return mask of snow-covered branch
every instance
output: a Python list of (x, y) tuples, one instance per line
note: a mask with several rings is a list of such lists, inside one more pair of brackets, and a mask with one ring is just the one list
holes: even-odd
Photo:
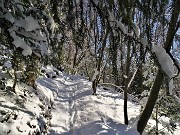
[(173, 85), (174, 69), (174, 64), (170, 56), (167, 54), (165, 49), (159, 46), (155, 45), (153, 45), (152, 51), (155, 53), (159, 63), (162, 69), (166, 74), (169, 78), (170, 79), (169, 84), (169, 91), (170, 95), (172, 95)]
[(119, 86), (112, 83), (99, 83), (101, 84), (97, 84), (101, 86), (102, 85), (110, 85), (115, 87), (123, 91), (125, 90), (121, 88), (124, 86)]
[(129, 88), (132, 82), (133, 81), (138, 70), (139, 69), (136, 69), (132, 77), (131, 78), (131, 79), (128, 84), (127, 89)]

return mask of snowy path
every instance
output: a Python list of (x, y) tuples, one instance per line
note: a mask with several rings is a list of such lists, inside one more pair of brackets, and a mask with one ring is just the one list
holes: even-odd
[[(136, 118), (139, 114), (139, 105), (137, 105), (132, 102), (128, 101), (128, 114), (130, 126), (124, 125), (123, 108), (123, 94), (115, 92), (112, 89), (106, 90), (102, 88), (97, 88), (97, 96), (92, 96), (91, 82), (87, 81), (87, 80), (80, 76), (67, 75), (62, 73), (62, 72), (57, 75), (53, 70), (49, 68), (47, 73), (51, 74), (50, 78), (43, 76), (36, 81), (37, 87), (37, 91), (28, 86), (24, 84), (19, 84), (17, 88), (17, 95), (3, 95), (1, 91), (0, 102), (0, 135), (24, 135), (28, 134), (30, 135), (39, 133), (43, 135), (111, 135), (140, 135), (132, 127)], [(134, 100), (129, 94), (128, 99)], [(179, 135), (179, 129), (174, 135)], [(13, 84), (10, 81), (9, 84)], [(54, 77), (51, 76), (58, 75)]]
[[(98, 89), (99, 96), (92, 96), (91, 83), (84, 79), (80, 76), (69, 76), (67, 77), (57, 77), (55, 80), (47, 78), (48, 79), (42, 79), (47, 81), (41, 84), (53, 91), (55, 99), (54, 100), (54, 108), (52, 111), (52, 115), (51, 126), (49, 130), (50, 133), (47, 135), (106, 135), (116, 135), (120, 134), (127, 135), (125, 134), (131, 135), (135, 135), (133, 130), (128, 130), (126, 126), (119, 123), (123, 123), (123, 103), (122, 94), (116, 93), (109, 91), (105, 91), (102, 89)], [(129, 118), (135, 118), (134, 114), (139, 114), (139, 106), (128, 102), (128, 106), (130, 113), (129, 114)]]
[(84, 87), (88, 87), (90, 88), (88, 84), (85, 86), (83, 83), (83, 80), (79, 80), (78, 82), (71, 80), (73, 79), (67, 78), (57, 78), (52, 82), (56, 85), (56, 89), (58, 90), (54, 90), (54, 95), (56, 95), (54, 101), (55, 106), (53, 107), (56, 109), (52, 110), (52, 115), (54, 116), (51, 121), (52, 125), (51, 129), (50, 130), (50, 135), (59, 134), (69, 131), (70, 134), (75, 134), (75, 130), (77, 118), (78, 118), (77, 114), (79, 113), (77, 105), (78, 99), (79, 98), (84, 96), (80, 89), (82, 87), (79, 85), (83, 84), (83, 88)]
[(70, 127), (69, 127), (72, 133), (73, 135), (74, 133), (74, 127), (76, 122), (77, 116), (77, 111), (78, 111), (76, 107), (76, 97), (75, 99), (76, 92), (75, 94), (76, 90), (76, 89), (75, 85), (72, 89), (71, 87), (72, 91), (71, 89), (72, 92), (69, 92), (69, 96), (68, 94), (69, 100), (69, 123)]

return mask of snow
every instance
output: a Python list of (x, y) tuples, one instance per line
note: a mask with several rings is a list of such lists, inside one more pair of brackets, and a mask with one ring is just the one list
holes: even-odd
[[(45, 75), (36, 80), (37, 90), (35, 90), (31, 87), (27, 86), (26, 84), (20, 83), (16, 86), (16, 90), (17, 94), (9, 93), (7, 95), (7, 90), (0, 91), (1, 96), (0, 97), (0, 135), (13, 135), (38, 134), (38, 132), (43, 135), (112, 135), (139, 135), (136, 129), (137, 118), (139, 114), (140, 105), (134, 103), (128, 100), (128, 106), (129, 126), (123, 124), (124, 121), (123, 116), (123, 93), (119, 93), (110, 88), (111, 89), (105, 90), (99, 86), (97, 89), (97, 96), (93, 96), (92, 93), (91, 83), (83, 77), (78, 75), (70, 75), (61, 72), (52, 66), (42, 67), (46, 74), (50, 74), (48, 79)], [(8, 86), (12, 86), (14, 81), (8, 81)], [(129, 99), (134, 98), (129, 95)], [(178, 135), (178, 133), (174, 135)]]
[(23, 49), (22, 54), (25, 56), (33, 54), (32, 53), (32, 49), (28, 46), (24, 40), (19, 37), (18, 37), (15, 39), (14, 40), (12, 43), (16, 46), (17, 49), (19, 47)]
[(152, 51), (155, 53), (160, 65), (161, 65), (162, 70), (164, 71), (169, 78), (170, 79), (169, 84), (169, 91), (170, 95), (172, 95), (173, 85), (174, 69), (174, 64), (170, 56), (167, 54), (165, 49), (159, 46), (155, 45), (153, 45)]
[(22, 31), (17, 31), (17, 33), (26, 37), (29, 38), (36, 40), (43, 41), (47, 41), (46, 37), (45, 36), (41, 34), (42, 35), (39, 34), (37, 35), (30, 32), (24, 31), (20, 30)]
[(137, 24), (135, 22), (133, 27), (135, 32), (135, 33), (137, 37), (138, 39), (140, 35), (140, 30)]
[[(137, 131), (123, 124), (123, 120), (121, 116), (123, 115), (123, 100), (119, 97), (123, 96), (118, 93), (111, 92), (105, 91), (102, 89), (98, 89), (98, 96), (92, 96), (91, 83), (86, 80), (80, 76), (69, 76), (67, 80), (66, 78), (56, 78), (53, 83), (49, 81), (48, 87), (56, 86), (53, 91), (59, 90), (57, 94), (57, 98), (55, 100), (54, 104), (56, 104), (55, 108), (57, 108), (51, 112), (57, 117), (53, 117), (51, 121), (53, 124), (50, 130), (50, 135), (58, 134), (65, 135), (94, 135), (98, 134), (99, 135), (103, 134), (112, 135), (116, 134), (131, 135), (138, 135)], [(130, 112), (138, 112), (139, 108), (140, 107), (128, 102), (128, 107), (135, 106)], [(128, 117), (132, 118), (134, 117), (134, 113), (130, 113)], [(61, 113), (61, 116), (57, 115)]]
[(39, 42), (41, 43), (37, 45), (39, 46), (41, 51), (41, 55), (45, 55), (49, 56), (51, 52), (48, 50), (48, 44), (44, 42)]
[(99, 72), (96, 68), (92, 78), (93, 82), (96, 78), (98, 74), (99, 76)]
[(178, 66), (179, 68), (180, 66), (180, 61), (177, 59), (175, 59)]
[[(48, 55), (51, 53), (48, 49), (47, 37), (45, 33), (44, 33), (40, 30), (40, 26), (38, 20), (32, 17), (33, 16), (28, 16), (23, 19), (17, 19), (19, 20), (14, 19), (14, 18), (9, 12), (5, 14), (5, 18), (9, 21), (14, 24), (13, 26), (8, 29), (8, 30), (13, 38), (14, 39), (13, 43), (16, 47), (17, 48), (22, 48), (22, 54), (25, 56), (31, 55), (33, 50), (35, 54), (36, 53), (34, 49), (34, 48), (38, 48), (41, 52), (42, 55)], [(29, 43), (33, 43), (34, 45), (32, 49), (32, 45), (30, 46), (29, 47)], [(52, 21), (48, 23), (51, 23), (52, 25)], [(24, 40), (24, 38), (25, 38), (28, 40)], [(18, 2), (17, 0), (16, 2)], [(23, 38), (21, 37), (25, 37)]]
[[(175, 62), (178, 67), (180, 68), (180, 61), (179, 60), (175, 58)], [(178, 75), (179, 77), (180, 79), (180, 74)]]
[(38, 21), (33, 18), (34, 17), (29, 16), (25, 18), (26, 24), (24, 27), (26, 31), (32, 31), (40, 28)]
[(0, 71), (0, 79), (3, 78), (10, 79), (11, 77), (6, 73), (2, 71)]
[[(123, 124), (123, 94), (112, 91), (108, 91), (101, 88), (97, 88), (98, 96), (92, 96), (91, 82), (87, 81), (84, 77), (76, 75), (68, 75), (59, 71), (51, 66), (48, 66), (43, 68), (50, 74), (56, 74), (56, 78), (46, 78), (45, 76), (40, 78), (36, 81), (37, 87), (37, 91), (28, 86), (24, 84), (18, 84), (16, 88), (17, 95), (13, 94), (1, 94), (0, 101), (0, 120), (2, 121), (0, 124), (0, 135), (23, 135), (32, 133), (43, 132), (49, 120), (44, 116), (50, 112), (51, 117), (50, 126), (47, 132), (48, 135), (115, 135), (140, 135), (137, 131), (129, 125), (129, 126)], [(129, 115), (130, 120), (133, 125), (133, 120), (139, 113), (139, 106), (133, 103), (128, 101)], [(7, 84), (12, 86), (12, 81)], [(48, 108), (52, 108), (49, 110)], [(6, 111), (3, 113), (2, 111)], [(6, 119), (6, 117), (10, 117)]]
[(3, 66), (9, 69), (12, 67), (12, 64), (9, 60), (5, 62)]
[(138, 70), (139, 69), (135, 69), (135, 70), (132, 77), (129, 82), (127, 88), (129, 88), (132, 82), (133, 81), (136, 74)]
[(15, 25), (18, 27), (22, 27), (23, 28), (27, 31), (33, 31), (40, 28), (40, 26), (37, 20), (36, 20), (31, 16), (29, 16), (24, 19), (20, 19), (15, 21)]
[(174, 78), (170, 79), (168, 86), (169, 86), (169, 94), (172, 95), (173, 93), (173, 91), (172, 91), (174, 87), (173, 83), (173, 79)]
[(148, 42), (146, 38), (142, 38), (141, 41), (142, 44), (144, 48), (148, 45)]
[(180, 104), (180, 98), (175, 95), (173, 95), (174, 99)]
[(128, 36), (133, 37), (133, 32), (129, 32), (131, 33), (126, 33)]
[(20, 20), (15, 20), (15, 26), (24, 28), (26, 24), (26, 21), (23, 19), (18, 19)]
[(140, 101), (141, 106), (144, 107), (145, 107), (146, 104), (148, 100), (148, 97), (143, 97)]
[(11, 21), (9, 22), (14, 23), (15, 19), (12, 15), (11, 13), (7, 12), (4, 16), (6, 20)]
[(22, 11), (24, 11), (24, 7), (22, 5), (18, 4), (17, 3), (17, 7)]
[(52, 17), (49, 17), (48, 22), (47, 20), (47, 24), (51, 25), (49, 27), (52, 33), (54, 33), (55, 23)]
[(117, 21), (117, 27), (119, 27), (122, 31), (125, 35), (126, 34), (126, 30), (124, 25), (121, 21)]
[(59, 34), (57, 34), (57, 38), (58, 42), (60, 42), (62, 38), (63, 37), (61, 33)]
[(108, 19), (110, 23), (110, 26), (113, 27), (115, 26), (115, 20), (116, 20), (114, 15), (113, 12), (109, 11), (108, 12), (109, 14)]
[(110, 22), (112, 21), (113, 22), (115, 20), (113, 12), (110, 12), (108, 9), (109, 17), (108, 18)]
[[(42, 108), (47, 108), (47, 104), (49, 104), (49, 101), (45, 101), (42, 99), (47, 98), (49, 98), (44, 96), (46, 94), (41, 91), (42, 90), (39, 91), (35, 90), (30, 87), (26, 85), (21, 83), (21, 84), (18, 83), (16, 87), (16, 94), (11, 93), (10, 90), (6, 90), (0, 91), (1, 96), (0, 99), (0, 122), (1, 120), (0, 127), (1, 127), (0, 131), (0, 135), (23, 135), (33, 133), (41, 132), (44, 130), (43, 125), (44, 120), (41, 119), (45, 113), (45, 109)], [(12, 86), (13, 85), (13, 81), (9, 80), (11, 81), (8, 81), (8, 86)]]

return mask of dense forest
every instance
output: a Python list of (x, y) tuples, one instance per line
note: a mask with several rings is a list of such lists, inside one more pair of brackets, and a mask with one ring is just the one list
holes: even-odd
[[(124, 103), (124, 124), (129, 125), (127, 101), (129, 93), (139, 99), (146, 99), (146, 104), (141, 108), (140, 115), (137, 122), (137, 130), (141, 135), (145, 129), (150, 118), (153, 114), (155, 121), (160, 123), (156, 115), (170, 117), (171, 121), (168, 126), (172, 131), (176, 128), (175, 123), (180, 121), (180, 74), (180, 14), (180, 0), (86, 0), (0, 0), (0, 86), (1, 90), (7, 89), (16, 94), (16, 86), (19, 82), (23, 82), (37, 90), (36, 79), (43, 74), (42, 67), (50, 65), (63, 72), (73, 75), (79, 75), (83, 76), (92, 83), (91, 88), (93, 96), (98, 96), (98, 90), (97, 88), (101, 86), (114, 89), (116, 92), (123, 93)], [(13, 80), (13, 84), (11, 88), (6, 87), (6, 83), (9, 79)], [(158, 127), (157, 125), (153, 134), (158, 134)]]

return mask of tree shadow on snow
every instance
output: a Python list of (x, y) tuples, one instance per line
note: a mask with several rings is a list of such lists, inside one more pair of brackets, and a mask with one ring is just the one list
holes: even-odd
[(34, 113), (30, 111), (25, 110), (15, 106), (11, 106), (3, 105), (0, 101), (0, 107), (8, 108), (9, 109), (14, 110), (21, 111), (25, 113), (31, 115), (29, 116), (34, 116)]
[(114, 121), (110, 118), (107, 120), (105, 121), (102, 117), (101, 120), (96, 121), (92, 122), (89, 123), (81, 127), (77, 128), (75, 126), (74, 130), (70, 130), (70, 131), (59, 134), (52, 130), (49, 135), (133, 135), (134, 131), (130, 129), (128, 129), (128, 126), (120, 123), (118, 123)]

